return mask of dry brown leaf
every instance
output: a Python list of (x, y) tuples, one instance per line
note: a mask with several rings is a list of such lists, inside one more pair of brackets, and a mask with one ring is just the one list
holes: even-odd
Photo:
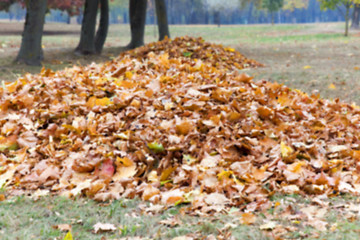
[(60, 224), (52, 226), (54, 229), (57, 229), (61, 231), (67, 231), (65, 232), (71, 231), (72, 228), (70, 224)]

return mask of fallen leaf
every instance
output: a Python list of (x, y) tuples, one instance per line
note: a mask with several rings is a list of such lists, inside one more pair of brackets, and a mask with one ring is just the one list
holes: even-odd
[(336, 89), (336, 87), (332, 82), (328, 87), (329, 89), (334, 90)]
[(107, 223), (101, 223), (100, 222), (96, 223), (93, 227), (95, 235), (96, 234), (102, 232), (106, 232), (115, 231), (116, 229), (116, 228), (113, 224)]
[(70, 232), (71, 230), (71, 225), (69, 224), (60, 224), (52, 226), (54, 229), (57, 229), (61, 231), (65, 231)]
[(63, 240), (73, 240), (73, 238), (70, 230), (69, 233), (68, 231)]
[(256, 216), (252, 213), (245, 213), (241, 214), (240, 222), (241, 224), (250, 225), (254, 223), (255, 223), (256, 219)]
[(205, 202), (210, 205), (224, 205), (228, 203), (229, 203), (229, 199), (223, 194), (217, 193), (211, 193), (205, 197)]
[(288, 156), (292, 153), (293, 153), (294, 150), (289, 146), (288, 146), (283, 142), (281, 142), (280, 146), (281, 150), (281, 154), (283, 158), (289, 157)]
[(147, 144), (147, 145), (149, 149), (154, 151), (156, 153), (160, 153), (164, 151), (165, 150), (162, 144), (155, 141), (153, 142)]
[(272, 221), (270, 221), (264, 224), (259, 226), (259, 229), (262, 230), (272, 230), (276, 227), (277, 223)]

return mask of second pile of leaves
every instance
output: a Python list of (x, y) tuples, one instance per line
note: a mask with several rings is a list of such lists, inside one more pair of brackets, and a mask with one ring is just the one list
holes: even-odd
[(26, 75), (15, 82), (2, 84), (0, 102), (0, 187), (5, 187), (9, 195), (30, 194), (37, 196), (52, 193), (70, 197), (84, 195), (100, 201), (138, 196), (144, 200), (167, 205), (191, 203), (191, 208), (203, 212), (220, 211), (226, 207), (235, 206), (250, 211), (269, 207), (269, 197), (276, 193), (326, 194), (330, 196), (346, 192), (357, 194), (360, 190), (360, 147), (359, 142), (360, 111), (358, 107), (337, 101), (325, 100), (279, 84), (265, 81), (253, 81), (251, 77), (239, 72), (240, 68), (262, 66), (255, 61), (247, 59), (233, 49), (207, 43), (200, 39), (185, 37), (151, 44), (124, 54), (110, 62), (82, 67), (78, 66), (58, 72), (44, 70), (38, 75)]

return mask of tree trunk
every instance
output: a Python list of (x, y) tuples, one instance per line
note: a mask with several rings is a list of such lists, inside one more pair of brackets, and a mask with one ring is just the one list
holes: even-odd
[(147, 0), (129, 0), (130, 23), (131, 33), (131, 41), (128, 45), (127, 48), (132, 49), (136, 48), (140, 46), (144, 45), (144, 38), (145, 24), (146, 18)]
[(85, 2), (85, 6), (82, 24), (81, 31), (80, 41), (79, 44), (75, 50), (75, 53), (82, 55), (93, 54), (95, 53), (95, 37), (96, 19), (99, 0), (86, 0)]
[(214, 19), (215, 25), (216, 23), (219, 28), (220, 26), (220, 11), (216, 10), (215, 10), (214, 15)]
[(167, 35), (168, 38), (170, 38), (169, 28), (168, 26), (167, 11), (166, 7), (165, 0), (155, 0), (156, 11), (158, 26), (159, 35), (159, 39), (160, 41), (164, 39)]
[(352, 21), (351, 28), (354, 29), (360, 29), (359, 23), (360, 21), (360, 4), (356, 4), (355, 3), (352, 17)]
[(350, 4), (346, 4), (345, 8), (346, 6), (345, 21), (345, 32), (344, 36), (348, 37), (346, 36), (348, 36), (349, 22), (349, 13), (351, 5)]
[(24, 63), (28, 65), (41, 65), (41, 60), (43, 59), (42, 48), (42, 37), (45, 18), (45, 14), (47, 9), (47, 0), (28, 0), (26, 3), (26, 16), (24, 28), (22, 35), (22, 41), (20, 49), (17, 57), (15, 61)]
[(109, 4), (108, 0), (100, 0), (100, 7), (101, 13), (100, 18), (99, 27), (96, 34), (95, 39), (95, 49), (96, 53), (100, 54), (101, 53), (107, 36), (109, 24)]
[(275, 19), (275, 15), (273, 11), (271, 13), (271, 24), (274, 25)]

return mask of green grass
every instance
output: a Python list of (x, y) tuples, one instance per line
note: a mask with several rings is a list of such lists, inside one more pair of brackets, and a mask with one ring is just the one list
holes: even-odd
[[(223, 215), (215, 217), (193, 217), (186, 215), (182, 216), (179, 212), (180, 207), (174, 207), (164, 211), (162, 214), (143, 214), (138, 207), (142, 203), (138, 200), (126, 200), (114, 201), (110, 203), (100, 204), (90, 200), (84, 199), (72, 200), (60, 197), (46, 197), (35, 201), (25, 197), (15, 197), (14, 199), (5, 201), (0, 203), (0, 239), (62, 239), (67, 234), (53, 227), (60, 224), (70, 224), (72, 227), (72, 234), (75, 239), (100, 239), (104, 236), (108, 239), (124, 237), (129, 237), (140, 236), (146, 239), (170, 239), (175, 237), (193, 233), (204, 236), (213, 234), (215, 236), (219, 234), (218, 229), (222, 228), (229, 222), (233, 221), (233, 217), (227, 215)], [(253, 227), (239, 225), (233, 229), (233, 235), (238, 239), (267, 239), (260, 231), (254, 231)], [(106, 233), (94, 233), (93, 227), (97, 222), (106, 223), (112, 223), (117, 227), (117, 231)], [(158, 223), (162, 220), (168, 219), (175, 216), (178, 219), (179, 225), (171, 227)]]
[[(271, 199), (272, 203), (282, 202), (284, 207), (272, 208), (263, 213), (256, 212), (257, 219), (255, 223), (249, 226), (240, 224), (240, 213), (238, 209), (234, 209), (227, 214), (217, 214), (199, 217), (181, 214), (187, 211), (187, 205), (173, 207), (156, 214), (144, 213), (139, 206), (150, 205), (137, 200), (130, 200), (126, 199), (105, 203), (99, 203), (83, 198), (72, 200), (60, 197), (43, 197), (35, 201), (26, 197), (16, 197), (0, 202), (0, 239), (63, 239), (67, 232), (54, 228), (60, 224), (71, 224), (73, 239), (114, 239), (134, 237), (140, 237), (144, 239), (171, 239), (178, 236), (190, 235), (198, 238), (211, 235), (217, 237), (232, 236), (236, 239), (273, 239), (273, 233), (259, 230), (259, 227), (269, 219), (276, 222), (278, 226), (286, 227), (293, 230), (282, 234), (282, 239), (359, 239), (360, 235), (359, 229), (360, 223), (359, 215), (353, 214), (353, 219), (347, 219), (346, 204), (357, 204), (357, 199), (349, 195), (323, 200), (330, 205), (322, 220), (328, 223), (327, 230), (322, 232), (311, 226), (307, 225), (305, 220), (300, 220), (296, 222), (288, 220), (281, 215), (286, 212), (289, 205), (297, 213), (304, 207), (313, 206), (311, 199), (298, 195), (282, 195), (278, 194)], [(118, 230), (111, 232), (94, 233), (93, 227), (97, 222), (113, 224)], [(166, 225), (159, 222), (175, 218), (174, 225)]]

